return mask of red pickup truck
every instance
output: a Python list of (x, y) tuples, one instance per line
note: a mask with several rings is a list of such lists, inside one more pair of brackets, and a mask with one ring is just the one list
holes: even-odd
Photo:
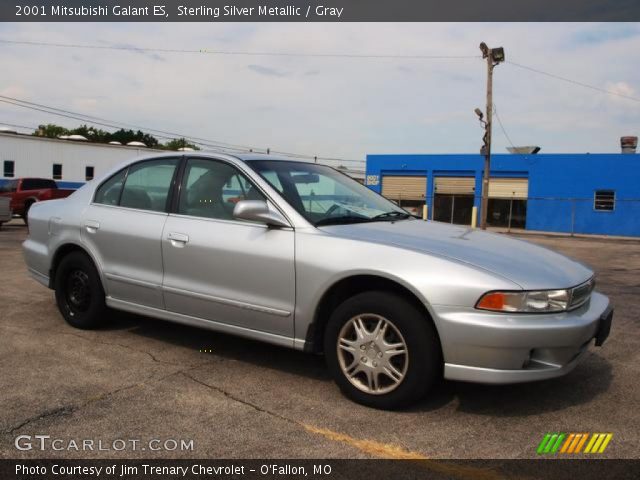
[(54, 180), (38, 178), (19, 178), (8, 181), (0, 187), (0, 196), (11, 198), (10, 207), (14, 215), (20, 215), (26, 223), (29, 209), (34, 202), (65, 198), (75, 191), (71, 189), (60, 189)]

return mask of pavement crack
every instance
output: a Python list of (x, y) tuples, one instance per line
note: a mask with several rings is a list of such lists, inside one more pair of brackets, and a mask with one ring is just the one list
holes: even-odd
[(71, 415), (85, 407), (95, 402), (109, 397), (118, 393), (144, 384), (144, 382), (128, 385), (91, 397), (82, 403), (77, 405), (67, 405), (42, 412), (26, 419), (1, 433), (9, 435), (21, 429), (26, 426), (39, 421), (52, 418), (67, 416)]
[(177, 372), (181, 374), (194, 382), (203, 386), (209, 389), (217, 392), (234, 401), (242, 404), (258, 412), (266, 414), (272, 417), (286, 422), (296, 426), (303, 426), (299, 422), (267, 409), (239, 397), (218, 386), (209, 384), (198, 379), (187, 373), (187, 369), (183, 371)]
[(67, 335), (76, 337), (92, 343), (102, 344), (103, 345), (114, 346), (130, 350), (131, 351), (147, 355), (153, 362), (166, 365), (181, 366), (180, 364), (175, 363), (162, 360), (158, 359), (155, 355), (147, 351), (134, 348), (128, 345), (114, 342), (108, 342), (96, 339), (97, 338), (89, 338), (83, 335), (78, 334), (70, 332), (56, 332), (53, 334), (62, 335)]
[[(150, 381), (155, 378), (151, 376), (142, 381), (123, 386), (113, 390), (90, 397), (80, 404), (76, 405), (68, 405), (42, 412), (26, 419), (22, 421), (18, 424), (2, 432), (4, 435), (10, 435), (28, 425), (46, 419), (71, 415), (84, 408), (89, 405), (127, 390), (146, 385)], [(159, 382), (171, 376), (191, 370), (205, 365), (205, 363), (182, 370), (177, 372), (173, 372), (155, 380)]]
[(26, 419), (17, 425), (8, 429), (3, 432), (5, 434), (11, 434), (20, 429), (32, 423), (45, 419), (53, 417), (59, 417), (69, 415), (75, 411), (77, 407), (72, 405), (67, 405), (69, 406), (64, 406), (53, 409), (47, 410)]
[[(47, 330), (48, 334), (54, 335), (73, 336), (89, 342), (110, 346), (114, 346), (130, 350), (131, 351), (144, 354), (150, 357), (153, 362), (161, 364), (174, 366), (178, 367), (183, 365), (177, 363), (165, 361), (158, 358), (153, 354), (145, 350), (137, 349), (128, 345), (115, 342), (109, 342), (97, 339), (98, 338), (92, 338), (79, 334), (71, 332), (60, 332)], [(28, 335), (27, 333), (23, 332), (16, 328), (2, 325), (0, 328), (6, 329), (22, 335)], [(32, 331), (35, 329), (27, 329)]]

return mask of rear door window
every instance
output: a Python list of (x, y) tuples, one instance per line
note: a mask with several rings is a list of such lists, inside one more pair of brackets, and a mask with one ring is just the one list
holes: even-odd
[(127, 169), (124, 169), (111, 177), (99, 187), (96, 193), (94, 201), (96, 203), (110, 205), (118, 205), (121, 192)]
[(163, 159), (147, 161), (131, 166), (125, 181), (120, 200), (120, 206), (125, 207), (162, 212), (167, 210), (167, 202), (173, 179), (179, 160), (171, 158), (169, 159)]

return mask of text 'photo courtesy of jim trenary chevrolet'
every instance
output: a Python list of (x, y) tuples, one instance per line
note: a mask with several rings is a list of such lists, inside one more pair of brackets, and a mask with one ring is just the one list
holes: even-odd
[(195, 478), (478, 479), (567, 477), (633, 479), (640, 470), (640, 324), (640, 162), (637, 150), (640, 120), (640, 6), (604, 0), (515, 6), (502, 0), (483, 7), (469, 0), (373, 2), (176, 2), (39, 1), (0, 6), (0, 174), (0, 314), (1, 404), (0, 478), (22, 480)]

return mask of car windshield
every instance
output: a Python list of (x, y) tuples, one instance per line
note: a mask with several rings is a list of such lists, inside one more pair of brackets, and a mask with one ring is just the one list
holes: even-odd
[(308, 220), (317, 226), (337, 224), (360, 223), (378, 221), (393, 221), (412, 217), (412, 215), (388, 200), (369, 189), (345, 174), (327, 166), (301, 162), (273, 160), (253, 160), (246, 162), (275, 188), (289, 204)]

